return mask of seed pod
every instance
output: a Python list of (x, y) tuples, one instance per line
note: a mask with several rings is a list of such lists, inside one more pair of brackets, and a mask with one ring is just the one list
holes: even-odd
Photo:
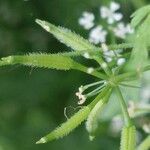
[(123, 128), (121, 138), (121, 145), (120, 150), (135, 150), (136, 140), (136, 130), (135, 126), (132, 125), (127, 127), (126, 126)]

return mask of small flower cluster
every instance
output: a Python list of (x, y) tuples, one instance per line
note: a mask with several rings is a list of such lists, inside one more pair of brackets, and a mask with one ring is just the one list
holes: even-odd
[(101, 44), (101, 45), (103, 52), (104, 57), (107, 63), (108, 61), (108, 63), (112, 61), (112, 60), (116, 60), (118, 66), (119, 66), (123, 65), (126, 61), (127, 60), (123, 57), (121, 55), (122, 50), (119, 49), (114, 51), (113, 50), (109, 50), (106, 44), (104, 43)]
[[(104, 58), (107, 63), (114, 61), (117, 66), (119, 66), (123, 65), (126, 61), (126, 59), (121, 55), (122, 51), (123, 50), (115, 50), (115, 51), (108, 49), (107, 45), (105, 44), (107, 41), (107, 37), (109, 34), (113, 35), (114, 40), (117, 40), (118, 38), (124, 40), (128, 34), (130, 34), (134, 32), (134, 31), (129, 24), (126, 24), (121, 21), (123, 18), (123, 14), (117, 11), (120, 9), (120, 5), (119, 4), (115, 2), (111, 2), (109, 7), (103, 6), (101, 6), (99, 11), (100, 13), (101, 19), (105, 20), (106, 23), (107, 21), (107, 26), (104, 27), (103, 25), (97, 25), (95, 22), (95, 17), (93, 13), (89, 12), (83, 12), (82, 16), (79, 19), (79, 23), (84, 29), (89, 30), (89, 41), (92, 43), (97, 44), (101, 44), (101, 46), (103, 50)], [(90, 55), (87, 53), (86, 54), (85, 52), (84, 57), (88, 59), (90, 58)]]
[(82, 16), (79, 19), (79, 23), (84, 29), (89, 30), (90, 30), (89, 35), (89, 41), (95, 44), (104, 43), (106, 42), (107, 37), (109, 30), (111, 34), (114, 33), (114, 36), (121, 39), (125, 39), (127, 35), (133, 33), (134, 31), (128, 23), (127, 25), (121, 21), (123, 18), (123, 14), (116, 12), (120, 9), (120, 5), (119, 4), (115, 2), (111, 2), (109, 7), (103, 6), (100, 7), (100, 14), (101, 18), (105, 20), (106, 21), (108, 25), (105, 30), (103, 26), (99, 24), (95, 24), (95, 17), (93, 13), (89, 12), (83, 12)]
[[(126, 25), (120, 20), (123, 19), (123, 14), (116, 12), (120, 9), (120, 5), (119, 4), (115, 2), (111, 2), (109, 7), (102, 6), (99, 11), (100, 13), (101, 18), (107, 22), (108, 26), (107, 25), (104, 29), (103, 25), (96, 25), (95, 22), (95, 17), (93, 13), (89, 12), (83, 12), (82, 16), (79, 19), (79, 23), (85, 30), (89, 30), (89, 41), (92, 43), (97, 44), (101, 44), (101, 47), (103, 52), (103, 56), (106, 62), (102, 63), (101, 66), (104, 70), (107, 66), (107, 63), (115, 62), (115, 65), (119, 66), (123, 65), (126, 61), (126, 58), (123, 57), (122, 54), (123, 51), (120, 49), (113, 51), (115, 50), (110, 50), (106, 44), (108, 35), (113, 33), (114, 38), (117, 40), (117, 38), (125, 39), (127, 35), (133, 33), (134, 30), (133, 30), (129, 24)], [(81, 86), (76, 94), (76, 95), (79, 99), (79, 100), (78, 104), (81, 105), (85, 102), (89, 95), (89, 94), (82, 95), (85, 90), (85, 86)], [(91, 57), (89, 53), (87, 52), (82, 55), (87, 59), (90, 59)], [(95, 70), (92, 68), (88, 68), (87, 73), (89, 73), (89, 74)], [(97, 93), (97, 89), (95, 89), (95, 90)]]
[(86, 96), (82, 94), (84, 90), (82, 84), (79, 88), (79, 89), (78, 93), (77, 91), (75, 95), (79, 98), (78, 105), (82, 105), (86, 100)]
[[(87, 98), (97, 95), (105, 86), (107, 84), (105, 80), (103, 80), (89, 84), (83, 86), (82, 84), (78, 89), (78, 93), (77, 91), (75, 94), (78, 98), (79, 99), (78, 104), (79, 105), (80, 105), (84, 104)], [(99, 86), (95, 88), (95, 89), (88, 93), (84, 94), (83, 93), (88, 89), (94, 87), (95, 86)]]

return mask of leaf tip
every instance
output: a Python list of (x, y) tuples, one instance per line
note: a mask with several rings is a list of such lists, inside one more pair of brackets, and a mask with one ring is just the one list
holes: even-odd
[(93, 140), (94, 142), (95, 136), (90, 135), (89, 138), (89, 139), (92, 143)]
[(38, 141), (37, 140), (36, 144), (43, 144), (47, 142), (46, 138), (44, 137), (43, 137)]
[(43, 21), (37, 18), (36, 20), (35, 18), (35, 22), (38, 24), (39, 24)]
[(50, 31), (50, 27), (47, 22), (39, 19), (36, 19), (35, 22), (45, 29), (45, 30), (49, 32)]

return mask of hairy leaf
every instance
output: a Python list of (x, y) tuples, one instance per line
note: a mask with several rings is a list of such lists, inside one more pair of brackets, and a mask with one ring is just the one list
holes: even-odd
[(109, 86), (106, 86), (102, 92), (87, 106), (86, 106), (81, 109), (74, 115), (59, 127), (58, 127), (47, 135), (43, 137), (38, 141), (37, 140), (37, 144), (47, 143), (47, 142), (57, 139), (61, 138), (67, 135), (83, 122), (85, 120), (86, 120), (91, 110), (93, 109), (97, 102), (105, 96), (110, 88)]
[[(127, 70), (136, 70), (140, 71), (148, 62), (148, 47), (150, 44), (150, 39), (149, 41), (150, 33), (150, 27), (149, 29), (150, 21), (150, 6), (148, 7), (143, 8), (145, 11), (145, 15), (142, 16), (138, 14), (142, 11), (142, 9), (138, 11), (133, 15), (134, 17), (132, 23), (135, 26), (139, 24), (134, 22), (140, 22), (141, 20), (141, 25), (140, 23), (136, 30), (135, 36), (133, 42), (134, 40), (134, 45), (133, 50), (131, 54), (131, 57), (129, 61), (126, 66)], [(138, 19), (135, 18), (139, 18), (138, 21), (134, 21)], [(149, 14), (148, 12), (149, 9)], [(145, 18), (142, 18), (143, 17)]]
[(79, 125), (86, 119), (90, 112), (90, 108), (87, 106), (85, 107), (84, 107), (80, 110), (73, 116), (69, 119), (65, 123), (61, 124), (62, 125), (51, 132), (51, 133), (42, 138), (37, 142), (36, 142), (37, 144), (44, 143), (51, 141), (55, 139), (58, 139), (63, 137), (67, 135), (74, 129)]
[(110, 89), (107, 94), (107, 96), (106, 96), (99, 101), (92, 110), (89, 115), (86, 122), (86, 128), (90, 135), (90, 140), (94, 140), (92, 139), (94, 138), (99, 125), (99, 115), (105, 106), (108, 101), (109, 98), (111, 93), (111, 89)]
[(89, 68), (75, 61), (68, 56), (64, 56), (63, 54), (36, 54), (32, 53), (34, 54), (24, 55), (18, 55), (10, 56), (2, 58), (1, 57), (0, 66), (11, 65), (19, 64), (34, 67), (47, 68), (60, 70), (64, 70), (75, 69), (81, 71), (99, 78), (106, 79), (106, 75), (97, 71), (93, 69), (91, 73), (91, 70), (89, 73)]
[(63, 70), (67, 70), (72, 69), (75, 64), (75, 62), (69, 57), (59, 55), (55, 54), (28, 54), (30, 55), (11, 56), (5, 57), (1, 59), (0, 64), (1, 66), (4, 65), (22, 64), (28, 66), (34, 67), (49, 68)]
[(121, 145), (120, 150), (135, 150), (136, 140), (136, 131), (135, 126), (132, 125), (132, 126), (127, 127), (125, 126), (122, 131), (121, 140)]
[(133, 18), (131, 22), (131, 26), (134, 28), (141, 24), (143, 20), (147, 17), (148, 14), (149, 16), (150, 10), (150, 5), (146, 6), (145, 6), (139, 9), (135, 12), (133, 13), (131, 17)]
[(83, 38), (75, 33), (71, 32), (70, 30), (59, 26), (57, 27), (54, 25), (45, 21), (44, 21), (37, 19), (36, 18), (36, 23), (37, 23), (41, 26), (47, 31), (54, 35), (59, 41), (63, 43), (69, 47), (70, 47), (75, 50), (79, 51), (86, 50), (90, 50), (99, 49), (93, 45), (88, 41)]

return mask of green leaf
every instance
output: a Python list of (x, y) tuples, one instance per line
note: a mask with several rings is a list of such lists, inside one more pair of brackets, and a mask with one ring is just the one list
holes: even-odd
[(31, 54), (27, 55), (23, 55), (10, 56), (2, 58), (0, 62), (0, 66), (5, 65), (9, 65), (20, 64), (28, 66), (35, 67), (48, 68), (62, 70), (68, 70), (73, 68), (73, 67), (76, 63), (69, 57), (63, 56), (56, 54)]
[(45, 21), (44, 21), (37, 19), (36, 18), (36, 23), (37, 23), (41, 26), (48, 32), (50, 33), (55, 37), (61, 42), (68, 46), (69, 47), (70, 47), (74, 50), (80, 51), (85, 50), (91, 50), (91, 51), (95, 49), (99, 49), (97, 47), (93, 45), (87, 40), (86, 40), (80, 36), (75, 33), (71, 32), (70, 30), (59, 26), (57, 27), (54, 25)]
[(120, 150), (135, 150), (136, 140), (136, 131), (135, 126), (131, 126), (127, 127), (125, 126), (122, 131), (121, 140)]
[(2, 58), (1, 57), (0, 66), (11, 65), (19, 64), (34, 67), (46, 68), (51, 69), (64, 70), (75, 69), (86, 73), (102, 79), (106, 79), (108, 77), (102, 73), (101, 73), (97, 71), (93, 68), (92, 67), (92, 71), (89, 71), (89, 68), (75, 61), (68, 56), (63, 56), (65, 55), (58, 53), (60, 54), (36, 54), (32, 53), (34, 54), (24, 55), (18, 55), (10, 56)]
[(109, 86), (106, 86), (103, 90), (89, 105), (84, 107), (81, 109), (74, 115), (59, 127), (58, 127), (47, 135), (43, 137), (38, 141), (37, 140), (36, 144), (48, 143), (47, 142), (57, 139), (61, 138), (67, 135), (83, 122), (83, 121), (87, 119), (88, 115), (89, 115), (91, 110), (92, 110), (99, 100), (101, 100), (106, 94), (107, 96), (107, 92), (111, 89), (110, 88)]
[[(129, 70), (137, 70), (139, 73), (144, 66), (148, 64), (148, 48), (150, 44), (150, 39), (149, 41), (150, 33), (150, 13), (147, 13), (145, 17), (145, 15), (142, 16), (145, 18), (141, 18), (143, 17), (138, 14), (143, 12), (141, 12), (142, 8), (141, 10), (133, 15), (134, 16), (132, 24), (135, 26), (138, 25), (138, 22), (141, 21), (141, 24), (137, 27), (136, 32), (134, 38), (134, 46), (131, 55), (131, 57), (128, 63), (127, 64), (126, 69)], [(146, 10), (144, 11), (147, 12), (147, 8), (150, 12), (150, 6), (142, 9)], [(139, 21), (137, 21), (136, 22), (134, 18), (138, 18), (140, 19), (135, 19)]]
[(106, 104), (108, 101), (112, 91), (113, 90), (109, 89), (107, 95), (103, 98), (100, 100), (99, 101), (94, 107), (91, 111), (87, 119), (86, 124), (86, 128), (90, 136), (89, 135), (90, 140), (93, 140), (95, 137), (96, 132), (99, 126), (99, 116), (101, 112), (104, 108), (106, 105)]
[(150, 135), (148, 135), (146, 139), (138, 146), (137, 150), (149, 150), (150, 148)]
[(86, 106), (87, 107), (84, 107), (80, 110), (73, 116), (69, 119), (65, 123), (61, 124), (61, 126), (52, 131), (52, 132), (44, 137), (42, 137), (38, 142), (37, 140), (36, 144), (40, 144), (44, 143), (57, 139), (61, 138), (67, 135), (74, 129), (78, 126), (86, 119), (90, 112), (90, 108)]
[(150, 10), (150, 5), (146, 6), (145, 6), (139, 9), (133, 13), (131, 17), (133, 18), (131, 22), (131, 26), (134, 28), (141, 24), (143, 20), (147, 17), (148, 14), (149, 16)]

